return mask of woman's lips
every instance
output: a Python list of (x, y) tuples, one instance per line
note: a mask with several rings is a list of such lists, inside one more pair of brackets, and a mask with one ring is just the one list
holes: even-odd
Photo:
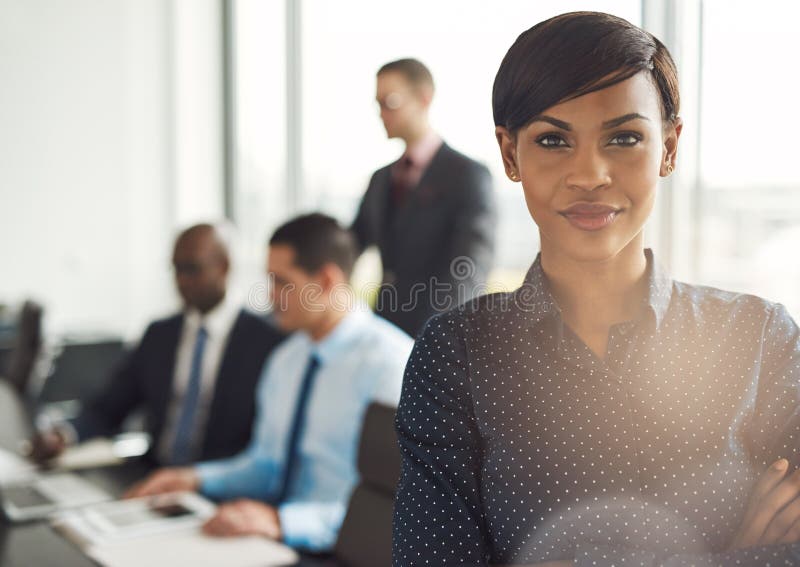
[(617, 216), (621, 213), (621, 209), (616, 208), (608, 205), (583, 203), (578, 203), (560, 212), (573, 226), (581, 230), (590, 231), (595, 231), (600, 230), (613, 223)]

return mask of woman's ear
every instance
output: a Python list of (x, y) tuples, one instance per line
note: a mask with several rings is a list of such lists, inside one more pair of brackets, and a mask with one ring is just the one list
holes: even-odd
[(661, 164), (660, 175), (665, 177), (671, 174), (677, 166), (677, 156), (678, 144), (683, 125), (681, 117), (676, 117), (673, 121), (666, 126), (663, 144), (663, 152)]
[(516, 137), (509, 132), (504, 126), (497, 126), (495, 131), (503, 162), (506, 174), (512, 181), (520, 181), (520, 174), (516, 157)]

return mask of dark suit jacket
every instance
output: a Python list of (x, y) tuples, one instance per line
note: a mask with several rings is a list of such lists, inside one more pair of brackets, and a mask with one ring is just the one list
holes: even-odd
[(421, 329), (427, 319), (438, 311), (445, 311), (474, 296), (483, 294), (493, 258), (496, 223), (496, 212), (490, 174), (486, 167), (443, 144), (424, 173), (417, 187), (411, 190), (402, 206), (394, 208), (391, 196), (391, 164), (376, 171), (372, 177), (352, 228), (362, 250), (371, 245), (377, 245), (382, 259), (384, 276), (376, 307), (377, 312), (413, 336)]
[[(172, 317), (154, 322), (149, 326), (139, 344), (120, 365), (101, 392), (85, 406), (82, 412), (72, 423), (81, 439), (115, 434), (126, 417), (137, 409), (143, 409), (146, 431), (151, 435), (152, 441), (149, 457), (155, 461), (173, 391), (173, 377), (177, 351), (183, 323), (183, 314)], [(284, 336), (260, 316), (242, 310), (234, 323), (221, 361), (198, 460), (222, 458), (236, 454), (246, 446), (250, 438), (255, 411), (255, 390), (266, 358)]]

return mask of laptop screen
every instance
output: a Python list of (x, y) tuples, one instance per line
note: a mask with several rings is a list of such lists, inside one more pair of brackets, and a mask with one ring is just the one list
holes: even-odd
[(7, 487), (2, 490), (2, 496), (4, 501), (13, 504), (16, 508), (21, 509), (33, 507), (46, 506), (54, 504), (54, 501), (44, 495), (34, 487), (26, 485), (20, 485), (16, 486), (11, 486)]

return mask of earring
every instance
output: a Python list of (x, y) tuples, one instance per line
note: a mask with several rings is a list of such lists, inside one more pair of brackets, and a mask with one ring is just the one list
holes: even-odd
[(667, 169), (667, 176), (671, 175), (674, 171), (674, 166), (673, 168), (672, 164), (668, 164)]
[(519, 177), (516, 171), (513, 171), (509, 173), (509, 176), (512, 181), (519, 181)]

